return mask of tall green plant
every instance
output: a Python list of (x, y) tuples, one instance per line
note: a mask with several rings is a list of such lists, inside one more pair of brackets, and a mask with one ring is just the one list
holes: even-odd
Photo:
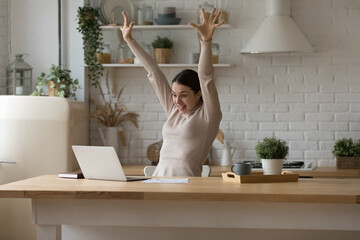
[(96, 53), (100, 53), (103, 49), (103, 36), (100, 28), (99, 19), (99, 9), (96, 9), (90, 6), (90, 4), (86, 4), (85, 6), (79, 7), (77, 12), (78, 22), (78, 26), (77, 30), (84, 36), (82, 38), (83, 42), (84, 56), (84, 60), (88, 68), (88, 77), (90, 81), (93, 86), (97, 87), (99, 83), (98, 79), (103, 75), (103, 65), (98, 61), (96, 57)]

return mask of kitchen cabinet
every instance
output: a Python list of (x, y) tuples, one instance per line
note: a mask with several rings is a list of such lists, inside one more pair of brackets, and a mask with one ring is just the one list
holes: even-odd
[[(84, 103), (57, 97), (19, 96), (0, 96), (0, 184), (3, 184), (37, 176), (44, 174), (55, 174), (65, 171), (71, 171), (79, 167), (71, 149), (71, 145), (76, 144), (84, 145), (88, 144), (88, 135), (87, 108)], [(30, 223), (31, 215), (31, 202), (27, 200), (13, 199), (0, 199), (0, 239), (36, 239), (36, 227)]]

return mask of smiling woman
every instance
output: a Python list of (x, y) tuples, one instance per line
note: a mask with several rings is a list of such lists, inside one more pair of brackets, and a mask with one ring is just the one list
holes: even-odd
[(187, 113), (193, 109), (198, 105), (202, 103), (201, 92), (201, 88), (198, 75), (195, 71), (187, 69), (181, 72), (173, 79), (172, 84), (172, 95), (173, 103), (178, 107), (179, 111), (183, 114)]
[(173, 80), (170, 87), (165, 76), (156, 63), (138, 44), (132, 37), (131, 33), (134, 22), (129, 23), (127, 16), (123, 12), (124, 20), (124, 26), (120, 28), (124, 38), (130, 48), (148, 72), (148, 77), (168, 118), (163, 127), (163, 144), (160, 153), (160, 158), (159, 163), (153, 175), (156, 176), (201, 176), (202, 166), (205, 162), (213, 142), (218, 132), (219, 126), (222, 116), (218, 95), (213, 79), (214, 69), (212, 64), (211, 41), (214, 30), (223, 23), (216, 24), (220, 11), (215, 16), (215, 8), (210, 15), (205, 18), (204, 10), (202, 10), (204, 22), (199, 25), (192, 23), (189, 24), (197, 30), (201, 38), (201, 48), (198, 72), (186, 69), (179, 73)]

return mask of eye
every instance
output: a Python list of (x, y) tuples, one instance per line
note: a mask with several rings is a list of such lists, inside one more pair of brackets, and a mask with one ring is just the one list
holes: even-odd
[(188, 96), (185, 94), (181, 94), (180, 97), (182, 98), (186, 98)]

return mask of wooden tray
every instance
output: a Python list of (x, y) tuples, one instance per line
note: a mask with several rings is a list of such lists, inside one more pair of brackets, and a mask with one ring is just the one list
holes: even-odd
[(297, 182), (298, 180), (299, 174), (291, 174), (271, 175), (237, 175), (232, 172), (225, 172), (227, 173), (222, 173), (222, 178), (224, 182), (248, 183), (264, 183), (283, 182)]

